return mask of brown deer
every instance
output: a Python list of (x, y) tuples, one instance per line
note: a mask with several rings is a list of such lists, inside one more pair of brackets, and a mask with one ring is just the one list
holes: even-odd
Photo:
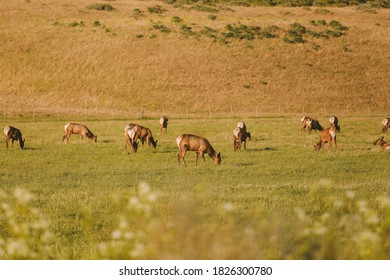
[(323, 147), (325, 143), (328, 143), (328, 149), (331, 150), (332, 146), (332, 141), (334, 141), (335, 146), (337, 149), (336, 132), (334, 127), (330, 127), (324, 130), (323, 130), (321, 134), (319, 143), (315, 144), (314, 145), (315, 150), (319, 150)]
[(17, 128), (10, 126), (6, 126), (3, 131), (6, 137), (6, 147), (8, 150), (8, 144), (9, 140), (13, 140), (12, 141), (11, 149), (13, 146), (14, 141), (18, 141), (19, 143), (20, 148), (23, 149), (24, 147), (25, 139), (22, 139), (22, 135), (21, 131)]
[(166, 116), (162, 116), (164, 117), (161, 117), (159, 121), (160, 127), (160, 132), (162, 135), (165, 131), (166, 134), (167, 130), (168, 122), (168, 118)]
[(125, 151), (126, 149), (128, 150), (131, 145), (134, 154), (135, 152), (136, 154), (138, 147), (138, 142), (136, 141), (134, 141), (136, 134), (134, 127), (135, 126), (131, 126), (127, 125), (125, 128)]
[(382, 132), (387, 134), (388, 133), (387, 131), (390, 127), (390, 118), (386, 118), (382, 120)]
[(374, 145), (378, 145), (382, 147), (383, 150), (390, 150), (390, 143), (385, 142), (384, 140), (384, 136), (382, 136), (373, 143)]
[(329, 122), (331, 126), (335, 128), (337, 132), (340, 132), (340, 127), (338, 119), (336, 116), (332, 116), (329, 118)]
[(204, 154), (207, 153), (214, 161), (215, 165), (221, 165), (221, 154), (216, 152), (207, 139), (203, 137), (190, 134), (181, 134), (176, 140), (177, 145), (179, 148), (179, 152), (177, 156), (180, 167), (180, 161), (183, 160), (184, 166), (187, 166), (185, 160), (185, 156), (187, 151), (195, 151), (196, 160), (195, 164), (197, 165), (199, 154), (203, 159), (205, 164), (205, 159)]
[(76, 123), (72, 123), (70, 122), (64, 125), (65, 134), (62, 141), (64, 141), (66, 138), (66, 142), (68, 142), (68, 140), (72, 134), (76, 134), (80, 135), (80, 138), (83, 139), (83, 137), (86, 137), (90, 139), (91, 141), (96, 142), (97, 142), (97, 136), (95, 135), (84, 125)]
[(234, 151), (241, 150), (241, 144), (243, 141), (244, 145), (244, 149), (246, 152), (246, 140), (249, 139), (250, 141), (251, 137), (251, 134), (242, 128), (241, 127), (237, 127), (233, 130), (234, 142)]
[(140, 140), (143, 146), (145, 141), (148, 144), (149, 148), (151, 143), (155, 149), (156, 148), (158, 140), (154, 140), (152, 133), (150, 129), (139, 125), (137, 124), (128, 124), (129, 127), (133, 127), (135, 131), (136, 134), (134, 138), (134, 141)]

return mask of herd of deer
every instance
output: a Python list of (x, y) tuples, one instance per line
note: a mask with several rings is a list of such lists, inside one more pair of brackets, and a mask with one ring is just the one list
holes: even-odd
[[(208, 154), (211, 157), (216, 165), (221, 164), (221, 154), (216, 152), (207, 139), (203, 137), (191, 134), (182, 134), (175, 140), (179, 150), (177, 157), (180, 166), (181, 160), (186, 167), (185, 156), (187, 151), (191, 151), (195, 152), (196, 159), (195, 164), (197, 165), (199, 155), (205, 160), (204, 154)], [(315, 150), (319, 150), (323, 147), (325, 143), (328, 143), (328, 148), (331, 149), (333, 141), (337, 149), (337, 132), (340, 132), (340, 127), (337, 116), (333, 116), (329, 118), (330, 127), (325, 129), (320, 124), (316, 119), (304, 116), (301, 120), (301, 133), (307, 130), (309, 135), (313, 129), (321, 131), (320, 141), (314, 145)], [(145, 141), (149, 147), (151, 143), (155, 149), (158, 141), (154, 139), (150, 129), (137, 124), (131, 123), (125, 126), (125, 148), (127, 151), (131, 147), (134, 153), (137, 152), (139, 140), (143, 146)], [(92, 133), (86, 125), (70, 122), (64, 125), (65, 134), (62, 140), (67, 142), (72, 134), (79, 135), (82, 140), (84, 136), (88, 138), (93, 142), (97, 142), (97, 136)], [(234, 151), (241, 150), (242, 143), (244, 143), (244, 150), (246, 150), (246, 141), (251, 139), (251, 135), (248, 131), (244, 122), (239, 122), (233, 131), (234, 141), (233, 143)], [(24, 148), (25, 139), (22, 138), (22, 134), (20, 130), (12, 126), (5, 126), (4, 131), (6, 139), (6, 146), (8, 150), (8, 143), (11, 139), (13, 145), (14, 141), (18, 141), (21, 149)], [(168, 125), (168, 118), (164, 116), (159, 120), (160, 130), (161, 134), (166, 133)], [(390, 143), (384, 142), (384, 135), (372, 144), (381, 146), (385, 150), (390, 150)], [(382, 132), (386, 133), (390, 126), (390, 118), (386, 118), (382, 120)]]

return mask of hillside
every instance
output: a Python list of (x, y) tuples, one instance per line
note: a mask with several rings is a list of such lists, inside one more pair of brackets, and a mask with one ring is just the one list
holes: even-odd
[[(170, 5), (160, 1), (132, 1), (124, 0), (106, 1), (80, 0), (15, 0), (2, 3), (0, 7), (0, 111), (9, 115), (47, 114), (51, 115), (82, 114), (135, 117), (144, 114), (154, 116), (163, 113), (181, 115), (188, 114), (241, 114), (247, 116), (262, 113), (279, 113), (300, 114), (304, 111), (322, 114), (368, 114), (388, 114), (390, 95), (390, 9), (360, 9), (356, 7), (334, 8), (248, 7), (234, 6)], [(116, 8), (111, 11), (87, 8), (95, 2)]]

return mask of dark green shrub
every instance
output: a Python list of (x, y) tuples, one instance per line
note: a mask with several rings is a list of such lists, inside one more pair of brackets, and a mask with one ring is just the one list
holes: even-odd
[(218, 16), (211, 14), (213, 15), (208, 15), (207, 18), (211, 20), (215, 20), (217, 17)]
[(149, 13), (152, 13), (161, 14), (166, 11), (167, 11), (167, 10), (163, 8), (163, 7), (159, 5), (154, 5), (156, 6), (149, 7), (147, 8)]
[(81, 26), (85, 26), (85, 23), (82, 21), (78, 21), (80, 22), (72, 21), (74, 22), (70, 22), (68, 25), (68, 26), (73, 27)]
[(91, 10), (106, 11), (111, 11), (115, 10), (115, 8), (108, 4), (102, 4), (94, 3), (96, 4), (92, 4), (86, 7)]
[(283, 39), (286, 43), (294, 44), (297, 43), (304, 43), (305, 41), (302, 36), (302, 35), (293, 30), (288, 30), (285, 35)]
[(172, 22), (178, 23), (183, 21), (180, 17), (176, 16), (175, 16), (173, 17), (172, 18)]
[(152, 20), (152, 27), (157, 30), (158, 30), (163, 33), (170, 33), (171, 31), (171, 29), (167, 27), (160, 22), (153, 22)]
[(337, 21), (333, 20), (328, 24), (332, 27), (337, 30), (343, 31), (344, 30), (348, 30), (349, 28), (345, 26), (344, 26)]
[(189, 36), (194, 36), (198, 34), (192, 30), (192, 28), (184, 24), (181, 26), (181, 30), (183, 34)]
[(101, 25), (100, 21), (96, 20), (98, 21), (94, 21), (93, 26), (96, 27), (102, 26)]
[(136, 37), (138, 39), (142, 38), (145, 36), (142, 34), (137, 34)]

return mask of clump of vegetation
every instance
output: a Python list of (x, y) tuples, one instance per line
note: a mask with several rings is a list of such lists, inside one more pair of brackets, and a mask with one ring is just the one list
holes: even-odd
[(138, 39), (140, 39), (144, 37), (144, 35), (142, 34), (137, 34), (136, 37)]
[(312, 20), (311, 19), (310, 24), (314, 26), (318, 26), (323, 25), (321, 26), (326, 26), (326, 24), (327, 24), (325, 20), (320, 20), (314, 21), (316, 20)]
[(332, 20), (329, 24), (331, 27), (337, 30), (343, 31), (344, 30), (348, 30), (349, 28), (345, 26), (344, 26), (340, 23), (338, 21)]
[(78, 21), (72, 21), (74, 22), (70, 22), (68, 25), (68, 26), (72, 27), (83, 26), (81, 27), (85, 26), (85, 23), (82, 21), (76, 22)]
[(144, 12), (137, 8), (135, 9), (133, 9), (132, 14), (133, 17), (137, 19), (143, 16)]
[(303, 35), (307, 33), (307, 29), (302, 25), (298, 23), (295, 23), (291, 24), (289, 29), (285, 34), (283, 40), (287, 43), (293, 44), (296, 43), (303, 43), (306, 41), (303, 39)]
[(157, 30), (158, 30), (163, 33), (170, 33), (172, 30), (168, 27), (162, 24), (160, 21), (156, 22), (152, 21), (152, 27)]
[(212, 14), (213, 15), (209, 15), (206, 17), (210, 20), (214, 20), (213, 21), (217, 19), (217, 16)]
[(216, 13), (219, 11), (218, 9), (210, 6), (202, 5), (196, 5), (191, 8), (197, 11), (203, 12)]
[(172, 18), (172, 22), (179, 23), (183, 21), (180, 17), (176, 16), (175, 16), (173, 17)]
[(12, 260), (23, 259), (50, 259), (51, 253), (51, 245), (55, 239), (49, 228), (49, 223), (42, 219), (39, 211), (33, 207), (33, 197), (30, 193), (20, 189), (15, 189), (12, 199), (0, 191), (0, 199), (1, 203), (0, 210), (0, 259), (8, 259)]
[(108, 4), (100, 4), (97, 3), (89, 5), (86, 7), (91, 10), (106, 11), (111, 11), (115, 10), (115, 8)]
[(149, 13), (161, 14), (167, 11), (166, 9), (159, 5), (155, 5), (155, 6), (148, 7), (147, 9)]
[(101, 24), (100, 21), (96, 20), (97, 21), (94, 21), (93, 25), (94, 27), (98, 27), (102, 25)]
[(247, 40), (251, 40), (255, 39), (257, 34), (259, 34), (261, 30), (260, 27), (256, 26), (248, 26), (243, 24), (237, 25), (233, 24), (229, 24), (224, 27), (229, 31), (225, 33), (223, 33), (224, 37), (228, 38), (232, 38), (241, 40), (245, 39)]
[(181, 26), (181, 31), (184, 35), (189, 36), (194, 36), (198, 34), (191, 29), (193, 28), (188, 26), (184, 24), (182, 25)]
[(213, 39), (217, 38), (218, 31), (215, 30), (209, 27), (206, 26), (199, 32), (203, 35), (209, 38), (213, 38)]
[[(117, 228), (112, 231), (111, 240), (100, 244), (98, 249), (98, 259), (144, 259), (148, 252), (147, 243), (149, 234), (158, 223), (158, 216), (156, 210), (155, 203), (158, 197), (157, 193), (153, 192), (147, 183), (141, 183), (138, 188), (137, 196), (130, 198), (122, 215), (120, 216)], [(142, 220), (142, 224), (134, 224), (134, 218), (140, 221)]]

